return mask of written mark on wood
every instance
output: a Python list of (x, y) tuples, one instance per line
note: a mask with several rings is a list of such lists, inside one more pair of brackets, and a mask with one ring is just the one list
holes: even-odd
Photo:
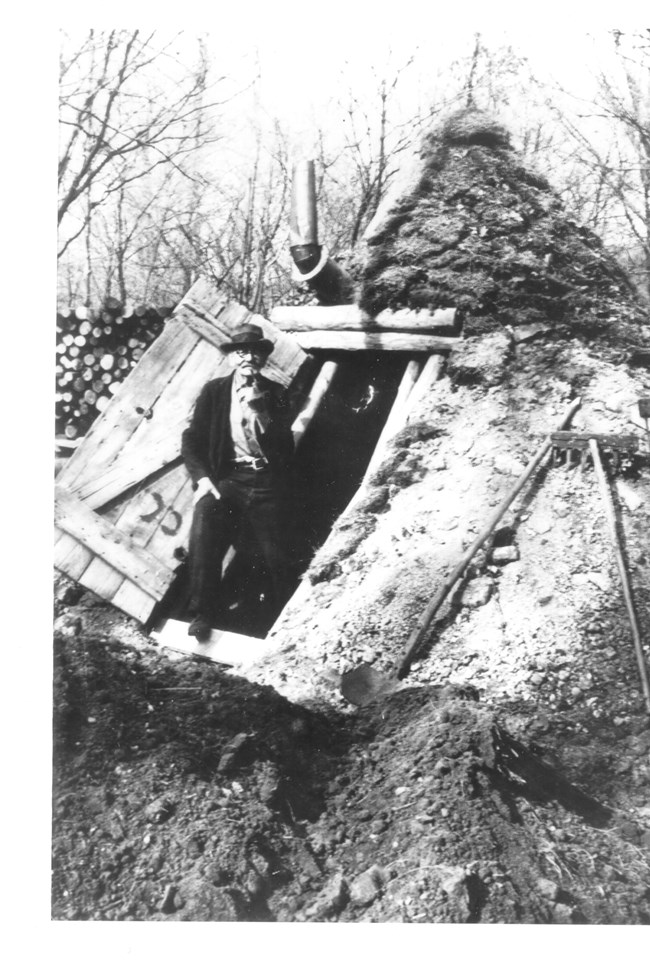
[(166, 522), (160, 523), (160, 530), (170, 536), (176, 535), (179, 531), (182, 525), (183, 519), (181, 514), (174, 509), (166, 505), (163, 498), (159, 492), (153, 491), (148, 493), (154, 499), (156, 506), (151, 512), (140, 514), (139, 519), (145, 522), (153, 521), (164, 509), (166, 515), (169, 515), (173, 522), (174, 528)]

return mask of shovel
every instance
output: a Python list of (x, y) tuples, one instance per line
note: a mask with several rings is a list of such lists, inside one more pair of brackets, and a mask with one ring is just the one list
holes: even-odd
[[(474, 556), (491, 535), (506, 511), (552, 447), (550, 435), (534, 455), (514, 486), (495, 510), (484, 528), (476, 538), (452, 572), (441, 586), (420, 617), (410, 635), (401, 659), (389, 675), (383, 674), (366, 663), (342, 674), (340, 692), (345, 699), (355, 705), (364, 706), (379, 698), (396, 691), (400, 681), (407, 673), (418, 649), (425, 638), (433, 618), (461, 577)], [(561, 430), (568, 424), (581, 403), (581, 399), (576, 399), (565, 413), (557, 429)]]

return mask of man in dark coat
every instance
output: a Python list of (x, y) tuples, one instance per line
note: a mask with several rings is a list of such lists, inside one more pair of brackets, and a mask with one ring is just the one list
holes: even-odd
[(287, 545), (284, 510), (288, 493), (293, 444), (290, 409), (284, 390), (277, 384), (261, 376), (260, 372), (274, 347), (258, 325), (248, 323), (233, 333), (231, 341), (220, 347), (228, 355), (234, 370), (231, 375), (209, 381), (199, 394), (190, 424), (182, 436), (182, 456), (195, 487), (194, 512), (189, 541), (190, 614), (194, 617), (187, 632), (203, 642), (208, 638), (215, 619), (223, 559), (228, 549), (244, 531), (253, 536), (266, 565), (271, 581), (276, 606), (280, 606), (288, 599), (292, 574)]

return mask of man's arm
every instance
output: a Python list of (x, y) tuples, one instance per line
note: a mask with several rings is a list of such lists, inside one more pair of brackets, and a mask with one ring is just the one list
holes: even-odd
[(208, 388), (206, 384), (197, 398), (189, 426), (185, 430), (182, 435), (181, 448), (181, 454), (189, 474), (196, 487), (201, 479), (209, 477), (208, 455), (210, 414), (210, 401)]

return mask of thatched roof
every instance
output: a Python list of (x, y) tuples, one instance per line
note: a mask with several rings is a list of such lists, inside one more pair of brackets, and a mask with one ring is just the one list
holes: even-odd
[(402, 178), (402, 187), (386, 199), (366, 232), (367, 249), (360, 273), (360, 305), (374, 315), (385, 308), (437, 308), (455, 306), (465, 314), (468, 333), (537, 322), (569, 326), (573, 332), (632, 334), (647, 318), (623, 270), (594, 233), (567, 216), (561, 201), (544, 177), (530, 169), (512, 148), (508, 131), (490, 115), (474, 109), (454, 114), (423, 137), (414, 163)]

